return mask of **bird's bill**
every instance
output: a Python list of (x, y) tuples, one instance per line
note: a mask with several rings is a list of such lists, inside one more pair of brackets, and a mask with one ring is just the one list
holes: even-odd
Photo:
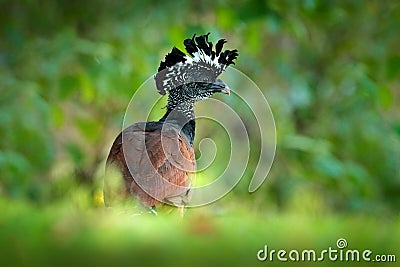
[(230, 89), (227, 87), (226, 87), (220, 91), (221, 93), (225, 94), (230, 95)]
[(217, 83), (214, 83), (210, 85), (210, 88), (214, 90), (215, 92), (219, 92), (225, 94), (230, 95), (230, 89), (225, 83), (220, 80), (218, 80)]

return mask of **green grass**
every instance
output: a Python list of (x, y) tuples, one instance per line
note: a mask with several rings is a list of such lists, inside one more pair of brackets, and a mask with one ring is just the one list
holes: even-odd
[[(211, 207), (188, 210), (184, 219), (180, 219), (175, 212), (158, 216), (146, 215), (135, 216), (133, 213), (120, 210), (101, 208), (83, 208), (71, 203), (53, 203), (44, 207), (33, 206), (23, 201), (13, 201), (0, 199), (0, 255), (4, 266), (117, 266), (121, 265), (132, 266), (268, 266), (288, 264), (275, 261), (258, 262), (255, 254), (266, 245), (271, 249), (299, 250), (312, 249), (320, 251), (329, 247), (336, 248), (336, 239), (345, 238), (348, 243), (348, 249), (372, 250), (374, 254), (396, 254), (400, 245), (400, 219), (326, 215), (322, 217), (302, 215), (269, 213), (261, 214), (233, 208), (227, 208), (223, 215), (216, 215)], [(331, 262), (326, 260), (318, 265), (330, 266), (343, 266), (345, 262)], [(290, 265), (310, 266), (309, 262), (297, 262)], [(355, 265), (374, 266), (378, 264), (363, 262)], [(394, 262), (386, 265), (395, 266)]]

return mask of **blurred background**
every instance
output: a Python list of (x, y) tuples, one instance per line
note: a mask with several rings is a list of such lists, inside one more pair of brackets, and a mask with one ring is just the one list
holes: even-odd
[[(59, 252), (49, 258), (63, 257), (66, 250), (82, 260), (86, 260), (80, 249), (89, 247), (95, 252), (110, 249), (106, 244), (112, 244), (115, 251), (129, 251), (144, 261), (150, 259), (152, 245), (172, 242), (164, 230), (171, 227), (175, 246), (185, 249), (185, 242), (179, 243), (179, 238), (192, 243), (199, 252), (213, 238), (205, 240), (197, 235), (222, 235), (215, 244), (220, 248), (229, 243), (226, 254), (214, 254), (213, 245), (203, 252), (222, 264), (238, 251), (256, 264), (255, 252), (267, 242), (287, 247), (322, 246), (333, 243), (345, 233), (355, 244), (376, 246), (378, 250), (398, 251), (400, 218), (400, 49), (400, 4), (396, 1), (330, 1), (316, 0), (294, 1), (140, 1), (26, 1), (0, 1), (0, 207), (0, 239), (4, 253), (21, 265), (51, 263), (45, 252), (51, 247)], [(277, 151), (269, 177), (259, 190), (249, 195), (247, 190), (250, 179), (245, 179), (226, 197), (209, 207), (189, 210), (185, 234), (179, 231), (182, 222), (172, 220), (110, 216), (102, 208), (102, 187), (105, 158), (114, 139), (121, 129), (125, 110), (136, 89), (157, 70), (160, 61), (174, 45), (182, 49), (185, 37), (211, 32), (210, 39), (226, 38), (230, 49), (237, 48), (240, 54), (235, 67), (247, 75), (260, 86), (272, 109), (277, 129)], [(152, 227), (163, 229), (159, 243), (155, 233), (143, 246), (144, 234), (128, 238), (122, 233), (140, 231), (154, 231)], [(147, 98), (150, 106), (159, 95), (152, 91)], [(245, 228), (251, 236), (242, 240), (238, 231)], [(245, 242), (254, 250), (241, 250), (239, 242)], [(292, 236), (309, 234), (306, 243)], [(132, 245), (140, 248), (139, 252), (126, 249)], [(223, 242), (224, 238), (238, 242)], [(233, 257), (233, 263), (242, 264)]]

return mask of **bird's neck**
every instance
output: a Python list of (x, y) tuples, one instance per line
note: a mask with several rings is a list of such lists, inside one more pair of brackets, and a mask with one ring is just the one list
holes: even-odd
[(169, 100), (168, 101), (167, 110), (163, 117), (160, 120), (160, 122), (165, 122), (172, 123), (176, 125), (181, 129), (182, 133), (187, 136), (191, 144), (193, 144), (195, 132), (195, 124), (194, 105), (194, 101), (187, 102), (175, 103)]
[(178, 117), (183, 117), (186, 121), (189, 120), (193, 120), (195, 119), (194, 110), (194, 101), (186, 101), (176, 102), (170, 99), (168, 99), (167, 109), (167, 113), (169, 116)]

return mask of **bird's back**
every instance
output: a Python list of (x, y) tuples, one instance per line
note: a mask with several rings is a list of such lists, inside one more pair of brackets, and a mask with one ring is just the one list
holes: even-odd
[(116, 181), (106, 181), (105, 201), (108, 206), (114, 198), (125, 198), (135, 194), (143, 205), (148, 207), (153, 206), (160, 201), (172, 204), (176, 206), (183, 206), (190, 200), (191, 194), (191, 180), (189, 174), (195, 171), (195, 159), (193, 145), (187, 141), (186, 135), (180, 132), (179, 128), (174, 124), (162, 122), (141, 122), (131, 125), (120, 133), (112, 145), (107, 161), (107, 170), (112, 166), (120, 172), (123, 177), (123, 187), (107, 186), (107, 184), (115, 184)]

